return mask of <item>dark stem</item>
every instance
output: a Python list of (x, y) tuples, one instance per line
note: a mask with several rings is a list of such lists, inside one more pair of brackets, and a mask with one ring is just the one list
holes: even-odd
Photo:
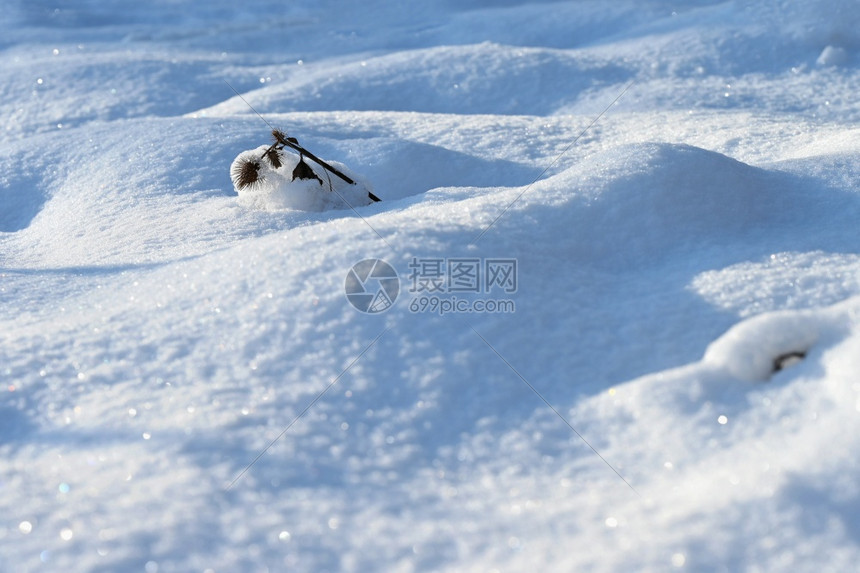
[(274, 132), (272, 133), (280, 143), (293, 149), (306, 156), (345, 181), (350, 184), (355, 184), (355, 182), (350, 178), (337, 169), (327, 163), (288, 138), (284, 138), (280, 133)]

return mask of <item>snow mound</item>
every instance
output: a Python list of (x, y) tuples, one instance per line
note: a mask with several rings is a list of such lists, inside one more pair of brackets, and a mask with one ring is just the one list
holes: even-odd
[(778, 22), (794, 39), (813, 45), (826, 45), (830, 44), (854, 47), (860, 46), (860, 14), (856, 2), (849, 0), (818, 0), (785, 6), (784, 4), (780, 6), (781, 10), (773, 9), (778, 0), (773, 0), (763, 6), (758, 7), (763, 13), (770, 8), (770, 14), (777, 14)]
[[(551, 241), (567, 246), (566, 258), (601, 266), (650, 264), (680, 252), (702, 253), (705, 249), (729, 243), (748, 245), (778, 234), (784, 236), (789, 246), (821, 248), (841, 246), (850, 239), (843, 235), (830, 241), (822, 230), (807, 234), (797, 232), (817, 225), (826, 218), (844, 220), (858, 209), (856, 197), (845, 195), (785, 172), (751, 166), (719, 153), (688, 145), (664, 143), (639, 143), (620, 146), (598, 153), (577, 165), (537, 184), (513, 206), (522, 215), (544, 220), (542, 232), (555, 235)], [(504, 219), (498, 224), (505, 227), (514, 223)], [(561, 228), (564, 237), (556, 236)]]
[[(266, 210), (288, 209), (315, 212), (339, 209), (347, 209), (371, 204), (372, 187), (368, 181), (352, 172), (343, 164), (333, 161), (326, 161), (355, 182), (351, 184), (311, 161), (305, 161), (296, 154), (286, 153), (280, 155), (280, 165), (275, 167), (262, 158), (270, 146), (263, 145), (257, 148), (240, 153), (231, 165), (230, 171), (240, 203), (248, 207)], [(243, 166), (253, 166), (255, 181), (243, 186), (239, 181)], [(297, 173), (303, 169), (303, 176)]]
[(739, 323), (707, 347), (703, 360), (706, 364), (726, 371), (734, 378), (746, 381), (763, 381), (797, 359), (802, 359), (824, 339), (840, 340), (846, 337), (849, 331), (850, 319), (860, 306), (860, 298), (854, 298), (831, 307), (812, 310), (780, 311), (761, 314)]
[(714, 306), (743, 318), (748, 318), (756, 314), (778, 310), (799, 310), (813, 306), (827, 306), (849, 298), (860, 290), (860, 258), (857, 254), (829, 253), (813, 251), (806, 253), (787, 252), (770, 254), (761, 261), (745, 261), (717, 270), (708, 270), (695, 277), (690, 284), (690, 289)]
[(848, 59), (848, 53), (844, 48), (827, 45), (824, 49), (816, 61), (817, 64), (823, 66), (838, 66), (844, 64)]
[(281, 70), (286, 79), (200, 111), (211, 117), (252, 113), (245, 99), (252, 101), (254, 109), (266, 116), (287, 111), (341, 110), (347, 101), (351, 110), (410, 111), (440, 113), (545, 114), (557, 111), (574, 95), (585, 91), (595, 83), (620, 84), (629, 80), (630, 72), (620, 66), (593, 59), (584, 59), (575, 54), (546, 48), (528, 48), (485, 42), (468, 46), (443, 46), (414, 50), (355, 61), (323, 65), (303, 65), (299, 71), (294, 66)]

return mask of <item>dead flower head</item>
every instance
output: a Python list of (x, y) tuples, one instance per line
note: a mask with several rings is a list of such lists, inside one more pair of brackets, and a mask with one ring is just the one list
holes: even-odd
[(259, 173), (260, 168), (260, 164), (258, 160), (246, 159), (240, 159), (232, 165), (230, 176), (233, 183), (236, 189), (243, 189), (259, 182), (262, 178)]

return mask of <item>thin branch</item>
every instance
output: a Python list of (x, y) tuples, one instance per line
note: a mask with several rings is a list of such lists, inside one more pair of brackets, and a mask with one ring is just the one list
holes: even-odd
[(283, 145), (291, 148), (306, 156), (345, 181), (350, 184), (355, 184), (354, 180), (353, 180), (343, 173), (323, 160), (319, 158), (290, 138), (285, 138), (279, 130), (273, 129), (273, 136)]

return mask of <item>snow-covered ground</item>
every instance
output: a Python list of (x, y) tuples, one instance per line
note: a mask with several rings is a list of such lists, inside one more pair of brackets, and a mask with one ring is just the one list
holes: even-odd
[[(860, 562), (860, 7), (855, 0), (532, 2), (511, 0), (250, 2), (12, 1), (0, 16), (0, 571), (172, 572), (387, 571), (850, 571)], [(367, 181), (382, 202), (320, 211), (280, 197), (241, 200), (230, 181), (230, 165), (240, 153), (267, 145), (274, 125), (311, 151)], [(369, 276), (353, 264), (374, 257), (388, 262), (400, 277), (398, 297), (385, 312), (361, 313), (344, 292)], [(481, 293), (455, 291), (467, 274), (431, 294), (436, 269), (480, 262)], [(488, 263), (513, 261), (517, 283), (492, 283)], [(504, 312), (440, 312), (458, 302), (508, 304)]]

